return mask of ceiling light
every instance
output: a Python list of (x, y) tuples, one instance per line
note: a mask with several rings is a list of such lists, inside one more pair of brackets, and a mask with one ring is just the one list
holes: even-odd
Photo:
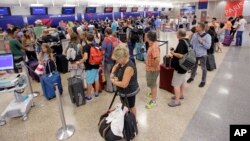
[(76, 5), (68, 4), (64, 4), (63, 7), (76, 7)]
[(30, 4), (31, 7), (35, 7), (44, 6), (43, 4), (37, 4), (39, 3), (35, 4)]

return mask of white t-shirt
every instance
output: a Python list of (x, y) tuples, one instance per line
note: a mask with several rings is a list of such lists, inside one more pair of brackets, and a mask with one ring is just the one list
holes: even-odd
[(247, 22), (246, 21), (245, 19), (241, 19), (241, 21), (240, 19), (238, 24), (239, 26), (238, 31), (244, 31), (245, 30), (245, 26)]

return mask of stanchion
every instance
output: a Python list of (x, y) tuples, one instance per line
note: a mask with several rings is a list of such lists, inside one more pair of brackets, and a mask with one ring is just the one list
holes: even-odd
[(28, 86), (31, 94), (34, 96), (32, 97), (36, 97), (41, 93), (37, 92), (34, 92), (32, 87), (31, 84), (29, 76), (28, 68), (26, 66), (24, 61), (21, 62), (22, 68), (22, 69), (25, 73), (27, 77)]
[(62, 104), (61, 97), (59, 93), (58, 86), (58, 84), (54, 84), (56, 95), (57, 102), (59, 110), (61, 120), (62, 124), (62, 127), (57, 130), (56, 136), (58, 140), (64, 140), (70, 138), (74, 133), (75, 129), (73, 125), (66, 125), (66, 123), (63, 109)]

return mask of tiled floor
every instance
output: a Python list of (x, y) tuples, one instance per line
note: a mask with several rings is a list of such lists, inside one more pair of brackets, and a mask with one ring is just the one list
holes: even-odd
[(225, 141), (229, 140), (229, 124), (250, 124), (250, 114), (249, 110), (250, 106), (248, 99), (250, 99), (250, 90), (249, 86), (250, 74), (249, 76), (250, 68), (250, 46), (244, 46), (243, 48), (235, 47), (230, 48), (212, 83), (207, 91), (205, 96), (202, 101), (198, 109), (186, 130), (182, 138), (183, 141)]
[[(221, 74), (222, 68), (208, 73), (207, 84), (205, 88), (197, 88), (201, 78), (201, 70), (198, 71), (197, 79), (191, 85), (187, 85), (186, 90), (186, 95), (185, 99), (182, 103), (182, 106), (175, 108), (169, 108), (167, 105), (172, 95), (164, 90), (159, 89), (158, 104), (156, 108), (149, 110), (145, 110), (145, 105), (148, 101), (144, 94), (148, 91), (145, 79), (145, 64), (142, 62), (137, 62), (139, 83), (141, 88), (141, 91), (137, 97), (136, 103), (138, 120), (139, 134), (135, 139), (137, 141), (177, 141), (189, 137), (186, 128), (191, 129), (196, 128), (197, 121), (192, 120), (193, 116), (196, 118), (198, 113), (200, 114), (198, 122), (204, 122), (209, 119), (205, 117), (208, 113), (199, 113), (200, 109), (205, 106), (203, 99), (206, 99), (211, 102), (207, 96), (209, 96), (208, 89), (212, 92), (211, 88), (219, 84), (214, 82), (218, 77), (216, 74), (218, 70)], [(0, 127), (0, 141), (55, 141), (56, 139), (55, 134), (57, 130), (61, 125), (56, 100), (47, 101), (41, 94), (40, 96), (35, 98), (36, 107), (32, 108), (29, 114), (29, 119), (26, 121), (22, 121), (18, 118), (10, 119), (5, 126)], [(107, 109), (112, 97), (111, 94), (102, 93), (102, 95), (86, 105), (76, 108), (71, 102), (67, 90), (67, 73), (66, 75), (62, 75), (64, 88), (65, 91), (62, 97), (64, 110), (67, 123), (75, 125), (76, 130), (75, 134), (68, 141), (100, 141), (104, 140), (99, 136), (97, 125), (100, 115)], [(175, 47), (177, 43), (176, 34), (174, 33), (162, 33), (161, 40), (169, 40), (169, 47)], [(217, 65), (219, 69), (222, 63), (229, 60), (227, 58), (224, 62), (223, 60), (226, 54), (229, 55), (233, 54), (234, 50), (230, 50), (230, 54), (227, 54), (229, 48), (223, 48), (223, 53), (215, 54)], [(4, 109), (13, 97), (11, 94), (0, 94), (0, 112)], [(205, 132), (214, 126), (203, 126), (201, 125), (197, 127), (202, 128), (196, 133)], [(34, 90), (41, 91), (40, 84), (34, 82), (32, 83)], [(161, 57), (166, 53), (166, 46), (161, 46)], [(235, 73), (228, 70), (229, 73), (224, 73), (225, 77), (235, 77), (230, 75)], [(227, 65), (233, 67), (234, 63), (228, 62), (222, 65)], [(215, 102), (211, 107), (217, 107), (217, 109), (222, 108), (217, 106)], [(246, 86), (240, 85), (242, 87), (242, 91), (246, 90)], [(238, 56), (242, 59), (248, 59), (249, 55), (248, 53), (248, 57), (242, 58), (242, 55)], [(222, 93), (228, 90), (221, 89)], [(193, 141), (196, 138), (189, 138)], [(227, 81), (228, 85), (230, 85), (230, 81)], [(236, 103), (241, 104), (237, 100)], [(210, 123), (214, 125), (218, 123)], [(217, 98), (219, 100), (226, 100)], [(223, 110), (230, 110), (229, 108)], [(211, 138), (204, 135), (204, 137)], [(119, 102), (118, 98), (116, 102)], [(199, 106), (201, 102), (201, 107)]]

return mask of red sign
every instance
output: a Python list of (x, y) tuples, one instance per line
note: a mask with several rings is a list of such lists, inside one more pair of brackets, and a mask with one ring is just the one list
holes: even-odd
[(243, 11), (244, 4), (244, 0), (228, 0), (226, 1), (225, 14), (224, 12), (225, 16), (229, 17), (230, 16), (238, 16), (242, 15)]

